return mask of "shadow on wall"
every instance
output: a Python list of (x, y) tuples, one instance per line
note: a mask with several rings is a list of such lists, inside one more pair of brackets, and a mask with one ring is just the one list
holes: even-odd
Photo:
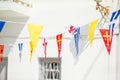
[[(10, 53), (10, 49), (14, 46), (12, 46), (16, 41), (20, 34), (25, 25), (25, 24), (29, 18), (27, 17), (21, 17), (23, 18), (19, 17), (11, 17), (13, 18), (9, 17), (11, 18), (3, 19), (1, 20), (6, 20), (6, 22), (1, 33), (0, 34), (0, 44), (6, 45), (4, 47), (4, 55), (5, 57)], [(7, 22), (10, 21), (12, 22)], [(23, 22), (22, 24), (20, 23)]]
[(96, 57), (94, 58), (93, 63), (92, 61), (85, 73), (85, 75), (84, 75), (82, 80), (87, 80), (88, 77), (93, 68), (97, 61), (99, 59), (104, 47), (105, 46), (102, 46), (99, 51)]

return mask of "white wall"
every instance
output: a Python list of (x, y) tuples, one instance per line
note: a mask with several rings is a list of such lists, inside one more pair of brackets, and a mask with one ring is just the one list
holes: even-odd
[[(117, 80), (119, 80), (120, 78), (120, 74), (119, 76), (120, 72), (120, 63), (119, 65), (120, 61), (120, 57), (119, 59), (120, 55), (119, 56), (120, 51), (119, 47), (120, 49), (120, 47), (119, 45), (118, 50), (119, 52), (117, 54), (117, 67), (116, 72), (117, 70), (117, 74), (116, 77), (117, 75)], [(120, 45), (120, 41), (119, 43), (120, 39), (120, 35), (119, 34), (118, 42)]]
[[(42, 24), (44, 27), (42, 32), (40, 36), (43, 37), (53, 37), (53, 39), (48, 39), (47, 53), (47, 57), (57, 57), (57, 46), (55, 36), (60, 33), (67, 32), (67, 27), (71, 25), (73, 25), (77, 27), (80, 27), (96, 19), (97, 18), (101, 18), (101, 16), (99, 12), (95, 10), (95, 3), (94, 1), (84, 2), (81, 1), (81, 3), (76, 2), (74, 3), (56, 3), (58, 4), (52, 3), (44, 3), (38, 4), (42, 6), (35, 5), (32, 16), (29, 18), (25, 25), (22, 26), (17, 24), (15, 28), (20, 28), (18, 33), (18, 29), (14, 29), (12, 33), (13, 24), (7, 24), (10, 26), (4, 26), (7, 28), (2, 31), (7, 35), (17, 36), (19, 38), (5, 38), (1, 39), (2, 43), (6, 43), (6, 45), (11, 44), (12, 42), (13, 46), (9, 51), (11, 52), (6, 51), (4, 52), (8, 53), (8, 80), (38, 80), (39, 78), (38, 57), (44, 57), (44, 53), (42, 44), (42, 40), (40, 38), (37, 46), (37, 50), (33, 55), (33, 59), (31, 63), (29, 60), (29, 44), (30, 38), (20, 39), (20, 37), (29, 37), (28, 31), (27, 28), (27, 24), (30, 23)], [(72, 37), (73, 36), (68, 33), (64, 33), (63, 36), (62, 48), (61, 55), (62, 61), (61, 80), (116, 80), (116, 63), (117, 43), (117, 36), (114, 36), (111, 51), (111, 55), (109, 56), (105, 47), (102, 39), (94, 39), (93, 44), (93, 45), (90, 49), (89, 45), (83, 50), (82, 51), (81, 47), (86, 45), (87, 44), (83, 44), (86, 39), (80, 39), (80, 41), (79, 46), (81, 50), (80, 49), (79, 57), (76, 59), (73, 54), (75, 53), (74, 45), (73, 43), (74, 41)], [(24, 44), (22, 55), (22, 60), (20, 63), (19, 58), (18, 46), (17, 43), (19, 42), (23, 42)], [(72, 39), (65, 39), (64, 37), (69, 37)], [(9, 28), (10, 30), (12, 32), (9, 32)], [(3, 35), (5, 34), (0, 34)]]

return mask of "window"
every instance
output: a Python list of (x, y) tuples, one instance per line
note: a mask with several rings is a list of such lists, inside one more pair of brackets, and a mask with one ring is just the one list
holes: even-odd
[(46, 61), (44, 61), (44, 58), (40, 58), (39, 61), (40, 66), (39, 67), (39, 73), (40, 77), (39, 75), (39, 80), (61, 80), (61, 58), (59, 61), (58, 58), (46, 58)]
[(0, 80), (7, 80), (7, 70), (8, 58), (4, 57), (3, 57), (2, 63), (0, 65)]

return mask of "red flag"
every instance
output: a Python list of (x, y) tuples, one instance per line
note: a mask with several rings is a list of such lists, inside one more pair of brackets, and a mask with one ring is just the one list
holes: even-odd
[(73, 28), (75, 27), (71, 25), (69, 31), (68, 29), (69, 33), (74, 34), (74, 33), (76, 29), (77, 28)]
[(44, 47), (44, 52), (45, 56), (44, 60), (46, 61), (46, 54), (47, 42), (45, 38), (44, 39), (43, 45)]
[(56, 36), (57, 43), (58, 49), (58, 59), (60, 59), (61, 46), (62, 42), (62, 34), (60, 34)]
[(110, 33), (109, 29), (100, 29), (101, 34), (105, 45), (107, 49), (109, 56), (110, 54), (111, 49), (112, 39), (110, 39)]
[(0, 63), (2, 63), (3, 53), (4, 49), (4, 45), (0, 45)]

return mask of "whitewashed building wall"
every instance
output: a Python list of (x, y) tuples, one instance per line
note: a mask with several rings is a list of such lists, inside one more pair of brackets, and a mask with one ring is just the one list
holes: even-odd
[[(39, 65), (38, 58), (43, 57), (44, 57), (44, 52), (42, 44), (42, 40), (43, 41), (40, 37), (37, 47), (36, 52), (33, 53), (33, 57), (32, 62), (30, 62), (29, 57), (30, 53), (29, 46), (29, 41), (30, 41), (29, 37), (29, 33), (27, 29), (27, 24), (32, 23), (38, 24), (42, 24), (43, 25), (43, 29), (40, 36), (48, 38), (48, 37), (52, 37), (51, 39), (47, 39), (48, 43), (47, 48), (47, 57), (56, 57), (57, 59), (58, 53), (56, 41), (56, 40), (55, 36), (60, 33), (63, 33), (63, 38), (61, 52), (61, 80), (118, 80), (120, 79), (119, 72), (120, 74), (119, 65), (119, 61), (120, 63), (119, 56), (120, 58), (118, 46), (119, 47), (120, 47), (118, 43), (120, 38), (120, 36), (114, 35), (111, 50), (111, 55), (109, 56), (107, 52), (106, 48), (103, 42), (102, 38), (94, 39), (92, 47), (90, 48), (88, 39), (80, 38), (79, 45), (79, 55), (76, 59), (74, 56), (75, 52), (74, 41), (73, 35), (72, 35), (67, 32), (68, 28), (68, 26), (72, 25), (77, 27), (81, 27), (85, 25), (98, 18), (102, 18), (99, 12), (94, 9), (96, 5), (94, 1), (86, 2), (82, 2), (81, 0), (81, 3), (76, 2), (66, 3), (68, 2), (62, 3), (62, 0), (61, 2), (56, 4), (54, 3), (46, 3), (44, 2), (38, 5), (42, 5), (40, 6), (36, 5), (38, 4), (34, 4), (35, 7), (33, 7), (32, 16), (28, 19), (27, 20), (23, 18), (25, 24), (13, 23), (6, 23), (6, 24), (3, 30), (0, 34), (3, 38), (0, 38), (0, 44), (5, 44), (5, 52), (4, 57), (8, 57), (8, 59), (7, 80), (39, 80), (39, 77), (41, 77), (39, 73)], [(19, 56), (18, 43), (23, 42), (22, 59), (20, 63)], [(11, 22), (12, 20), (16, 21), (20, 19), (18, 18), (10, 18)], [(86, 30), (89, 29), (86, 26)], [(88, 34), (87, 31), (86, 31), (86, 35)], [(116, 5), (115, 3), (114, 6)], [(67, 37), (68, 39), (65, 38)]]

